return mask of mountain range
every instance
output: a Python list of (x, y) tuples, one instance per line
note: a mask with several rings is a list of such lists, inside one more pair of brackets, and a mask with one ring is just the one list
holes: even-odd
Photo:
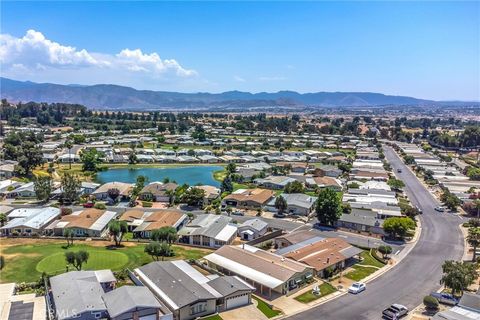
[[(441, 105), (447, 103), (404, 96), (397, 96), (366, 92), (328, 92), (300, 93), (293, 91), (281, 91), (273, 93), (262, 92), (258, 93), (231, 91), (220, 93), (187, 93), (160, 91), (140, 90), (129, 87), (108, 84), (86, 85), (65, 85), (46, 83), (38, 83), (27, 81), (18, 81), (1, 77), (0, 82), (0, 97), (15, 102), (26, 102), (30, 101), (51, 103), (58, 102), (81, 104), (93, 109), (126, 110), (192, 110), (239, 109), (247, 109), (267, 107), (284, 107), (288, 108), (307, 107), (350, 107), (373, 106), (396, 106), (405, 105), (418, 106)], [(453, 105), (460, 102), (452, 102)]]

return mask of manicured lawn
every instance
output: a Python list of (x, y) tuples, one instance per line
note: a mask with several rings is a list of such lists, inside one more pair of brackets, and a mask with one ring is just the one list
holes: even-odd
[[(65, 247), (65, 242), (54, 242), (50, 241), (42, 242), (37, 240), (31, 244), (14, 245), (1, 249), (2, 254), (5, 258), (5, 266), (1, 273), (0, 283), (13, 282), (36, 282), (43, 272), (51, 275), (61, 273), (66, 271), (66, 264), (64, 254), (67, 251), (73, 251), (84, 250), (88, 252), (90, 256), (88, 262), (81, 268), (85, 270), (111, 269), (114, 271), (119, 271), (127, 268), (132, 269), (145, 264), (152, 262), (152, 258), (144, 252), (145, 244), (137, 244), (114, 249), (101, 245), (97, 246), (89, 245), (82, 241), (75, 241), (73, 246), (67, 249)], [(209, 251), (178, 246), (173, 246), (176, 256), (169, 258), (165, 260), (193, 259), (197, 259), (209, 253)], [(68, 270), (75, 269), (71, 265)], [(105, 241), (105, 246), (109, 243)]]
[(224, 169), (222, 170), (214, 171), (213, 174), (214, 179), (218, 181), (222, 182), (227, 175), (227, 171)]
[(234, 183), (233, 184), (233, 191), (236, 191), (240, 189), (249, 189), (250, 187), (250, 186), (246, 184)]
[(218, 314), (216, 315), (210, 316), (202, 318), (199, 319), (201, 320), (223, 320)]
[(272, 309), (266, 302), (257, 297), (252, 295), (252, 298), (256, 300), (258, 304), (257, 303), (257, 307), (267, 318), (271, 318), (281, 314), (281, 311)]
[(337, 291), (331, 284), (327, 283), (324, 283), (319, 286), (320, 292), (320, 294), (318, 295), (313, 294), (311, 290), (304, 293), (294, 298), (296, 300), (303, 303), (308, 303), (313, 301)]
[(368, 267), (361, 266), (359, 265), (355, 265), (351, 267), (356, 270), (351, 271), (346, 274), (345, 273), (345, 277), (355, 281), (359, 281), (365, 278), (379, 269), (376, 268)]
[(363, 261), (357, 265), (368, 266), (374, 266), (380, 268), (384, 266), (384, 264), (372, 256), (369, 251), (365, 250), (360, 255), (363, 259)]

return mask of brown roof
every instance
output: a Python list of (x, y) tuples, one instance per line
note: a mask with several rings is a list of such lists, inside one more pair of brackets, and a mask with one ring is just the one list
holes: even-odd
[(87, 229), (91, 227), (103, 214), (107, 210), (101, 210), (93, 208), (89, 208), (84, 210), (79, 214), (72, 214), (64, 216), (61, 218), (60, 222), (69, 221), (67, 228), (82, 228)]
[[(168, 226), (174, 226), (185, 214), (181, 211), (172, 209), (168, 209), (155, 211), (145, 211), (134, 209), (125, 212), (120, 219), (125, 221), (132, 222), (137, 219), (143, 219), (141, 230), (146, 231), (153, 230)], [(150, 213), (148, 215), (145, 213)]]
[(157, 196), (166, 195), (166, 191), (171, 191), (175, 190), (178, 186), (178, 185), (174, 183), (170, 183), (152, 182), (143, 188), (140, 193), (142, 194), (145, 193), (150, 193)]
[(249, 267), (280, 280), (284, 281), (288, 280), (297, 273), (304, 272), (307, 267), (306, 265), (263, 250), (255, 248), (253, 253), (252, 250), (247, 249), (243, 249), (239, 246), (232, 246), (224, 245), (214, 253), (228, 259)]
[(127, 210), (118, 220), (131, 222), (134, 220), (143, 218), (144, 212), (143, 210), (133, 209), (131, 210)]
[(233, 200), (242, 201), (250, 201), (262, 204), (268, 201), (274, 194), (272, 190), (257, 188), (253, 189), (247, 189), (243, 192), (239, 193), (233, 193), (225, 197), (224, 199), (229, 200), (229, 199)]
[(341, 250), (351, 247), (352, 246), (342, 239), (338, 238), (328, 238), (309, 244), (296, 250), (284, 254), (284, 256), (306, 264), (313, 267), (317, 272), (337, 263), (345, 260), (348, 258), (341, 253)]
[(341, 187), (337, 181), (337, 180), (331, 177), (323, 176), (325, 177), (313, 177), (314, 180), (316, 184), (320, 185), (335, 186), (339, 186)]
[(104, 184), (97, 189), (91, 194), (95, 194), (106, 193), (111, 189), (117, 189), (119, 190), (121, 195), (127, 196), (130, 192), (133, 187), (133, 185), (128, 183), (118, 182), (110, 182)]
[(388, 174), (385, 172), (381, 172), (363, 171), (359, 170), (355, 172), (350, 175), (358, 176), (373, 177), (383, 177), (388, 178)]
[(276, 165), (275, 166), (281, 167), (290, 166), (293, 168), (297, 167), (306, 168), (308, 167), (308, 164), (305, 162), (278, 162), (274, 164)]

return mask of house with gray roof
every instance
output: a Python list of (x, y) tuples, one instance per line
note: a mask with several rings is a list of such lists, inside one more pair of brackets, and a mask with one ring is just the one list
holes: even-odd
[(185, 261), (179, 261), (170, 261), (154, 262), (135, 269), (134, 272), (140, 282), (151, 290), (154, 295), (164, 303), (173, 314), (175, 319), (180, 320), (188, 320), (209, 315), (221, 310), (226, 310), (251, 303), (251, 293), (255, 289), (240, 279), (220, 279), (225, 277), (211, 276), (207, 277), (195, 269)]
[(237, 234), (237, 226), (232, 223), (232, 218), (223, 215), (204, 214), (196, 216), (196, 218), (178, 232), (179, 238), (179, 242), (192, 245), (216, 248), (226, 244), (231, 244)]
[(262, 236), (267, 232), (268, 225), (269, 224), (264, 221), (257, 218), (253, 219), (251, 219), (244, 222), (240, 225), (238, 227), (238, 234), (241, 238), (243, 240), (248, 241), (253, 240)]
[[(309, 216), (314, 210), (315, 204), (317, 197), (310, 196), (306, 194), (300, 193), (291, 193), (293, 194), (282, 193), (281, 196), (286, 200), (287, 204), (287, 208), (284, 213), (294, 215)], [(267, 210), (272, 212), (276, 212), (278, 211), (275, 207), (276, 196), (267, 205)]]
[(335, 222), (335, 226), (339, 228), (347, 229), (347, 230), (364, 232), (382, 235), (386, 235), (383, 229), (383, 224), (384, 220), (380, 219), (375, 211), (371, 210), (365, 209), (352, 208), (351, 213), (347, 214), (342, 214), (340, 218)]
[(111, 270), (99, 270), (97, 271), (72, 271), (56, 276), (50, 278), (50, 291), (47, 296), (47, 300), (51, 303), (54, 313), (54, 318), (58, 320), (68, 320), (72, 319), (91, 320), (103, 319), (122, 320), (132, 319), (153, 320), (172, 320), (172, 313), (160, 302), (148, 288), (141, 286), (125, 286), (115, 289), (116, 280)]
[(254, 180), (254, 183), (259, 186), (261, 186), (269, 189), (280, 190), (282, 189), (289, 183), (296, 181), (296, 179), (290, 177), (284, 176), (269, 176), (265, 178), (258, 178)]

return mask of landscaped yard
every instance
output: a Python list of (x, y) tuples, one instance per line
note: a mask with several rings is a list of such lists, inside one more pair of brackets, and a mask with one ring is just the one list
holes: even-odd
[(384, 266), (384, 264), (378, 260), (373, 257), (370, 253), (368, 250), (364, 251), (359, 255), (363, 258), (363, 261), (357, 265), (370, 266), (374, 266), (380, 268)]
[(294, 298), (296, 300), (303, 303), (308, 303), (330, 294), (338, 290), (328, 283), (324, 283), (319, 286), (320, 292), (321, 293), (317, 295), (312, 293), (312, 289)]
[[(117, 248), (112, 249), (108, 247), (112, 243), (104, 241), (96, 242), (75, 241), (73, 246), (67, 249), (65, 247), (66, 243), (61, 241), (15, 239), (7, 239), (0, 242), (2, 255), (5, 257), (5, 267), (2, 269), (0, 282), (4, 283), (9, 282), (36, 282), (44, 271), (49, 275), (61, 273), (66, 271), (66, 264), (64, 254), (67, 251), (73, 251), (84, 250), (89, 253), (89, 261), (81, 268), (85, 270), (111, 269), (114, 271), (119, 271), (128, 268), (132, 269), (153, 261), (151, 257), (144, 252), (145, 244), (130, 243), (126, 243), (125, 247)], [(175, 256), (165, 260), (193, 259), (197, 259), (209, 253), (209, 250), (188, 248), (181, 246), (174, 246)], [(24, 244), (12, 245), (12, 241), (17, 241)], [(69, 270), (75, 270), (73, 266), (69, 266)]]
[(282, 311), (272, 309), (267, 303), (256, 296), (253, 296), (252, 294), (252, 298), (256, 300), (258, 304), (257, 303), (257, 308), (268, 318), (272, 318), (282, 313), (280, 312)]
[(362, 266), (358, 265), (355, 265), (351, 267), (355, 270), (348, 272), (345, 276), (345, 277), (355, 281), (359, 281), (365, 278), (378, 270), (378, 268)]

